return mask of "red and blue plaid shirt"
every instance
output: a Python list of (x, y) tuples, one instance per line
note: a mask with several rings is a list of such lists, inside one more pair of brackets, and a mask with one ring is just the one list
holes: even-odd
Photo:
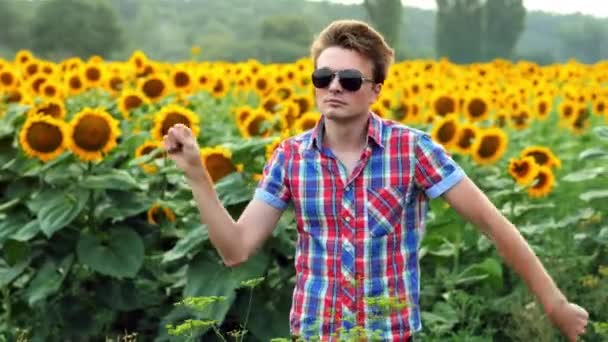
[[(404, 341), (421, 328), (419, 305), (420, 277), (418, 249), (423, 236), (424, 220), (430, 199), (438, 197), (464, 177), (464, 171), (439, 144), (435, 143), (426, 132), (383, 119), (371, 112), (368, 124), (368, 144), (352, 174), (348, 176), (346, 169), (329, 149), (322, 144), (323, 116), (313, 129), (283, 141), (275, 151), (265, 168), (254, 197), (283, 210), (292, 202), (296, 215), (298, 234), (295, 263), (296, 280), (290, 317), (290, 332), (307, 339), (314, 336), (326, 341), (332, 336), (346, 336), (347, 331), (358, 326), (374, 333), (384, 341)], [(389, 298), (398, 305), (389, 308), (381, 304)]]

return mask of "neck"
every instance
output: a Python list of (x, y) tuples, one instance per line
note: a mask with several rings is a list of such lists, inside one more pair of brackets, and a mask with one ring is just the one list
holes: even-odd
[(368, 131), (368, 124), (369, 114), (365, 114), (347, 121), (343, 121), (329, 120), (325, 117), (325, 125), (323, 133), (323, 144), (327, 146), (331, 149), (338, 152), (351, 152), (360, 151), (366, 147)]

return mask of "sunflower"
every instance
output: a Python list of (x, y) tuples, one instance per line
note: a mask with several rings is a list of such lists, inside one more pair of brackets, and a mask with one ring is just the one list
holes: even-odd
[(22, 87), (18, 87), (13, 90), (9, 91), (5, 94), (4, 95), (0, 93), (0, 103), (3, 96), (6, 103), (15, 103), (26, 104), (28, 105), (32, 103), (32, 100), (28, 94), (30, 93)]
[(157, 102), (166, 95), (169, 91), (169, 83), (164, 75), (159, 73), (155, 73), (139, 81), (139, 90), (152, 102)]
[(299, 117), (303, 114), (308, 112), (312, 110), (314, 101), (312, 97), (313, 96), (301, 95), (297, 95), (292, 98), (292, 100), (299, 105), (299, 112), (298, 117)]
[(98, 161), (107, 153), (117, 146), (116, 141), (117, 137), (121, 134), (118, 121), (111, 116), (111, 115), (101, 108), (90, 108), (88, 107), (77, 113), (70, 123), (69, 128), (69, 145), (71, 150), (81, 159), (87, 161)]
[(266, 151), (265, 156), (267, 161), (269, 161), (272, 157), (273, 154), (276, 149), (280, 144), (282, 141), (282, 137), (275, 137), (267, 146), (266, 144), (265, 153)]
[(317, 123), (321, 117), (320, 113), (314, 112), (309, 112), (304, 114), (299, 118), (296, 121), (293, 128), (296, 133), (301, 133), (314, 128)]
[(202, 162), (209, 174), (213, 182), (215, 183), (224, 177), (238, 170), (231, 160), (232, 155), (230, 150), (221, 146), (214, 147), (206, 147), (201, 149), (200, 153)]
[(588, 128), (590, 123), (589, 124), (589, 119), (591, 115), (587, 107), (579, 107), (576, 112), (573, 118), (570, 122), (570, 129), (576, 134), (581, 134), (585, 132)]
[(48, 77), (48, 75), (38, 75), (29, 80), (28, 80), (30, 92), (33, 94), (40, 94), (40, 89), (45, 82), (47, 81)]
[(146, 104), (149, 102), (146, 96), (141, 91), (134, 89), (129, 89), (122, 92), (118, 100), (118, 107), (124, 119), (130, 117), (130, 112), (144, 104)]
[(176, 217), (172, 210), (166, 206), (162, 206), (156, 202), (147, 212), (147, 220), (149, 224), (153, 225), (157, 225), (163, 221), (175, 223), (176, 221)]
[(270, 113), (275, 113), (279, 111), (280, 110), (281, 100), (280, 98), (273, 96), (269, 96), (263, 99), (262, 98), (261, 104), (260, 106), (265, 110)]
[(536, 117), (540, 120), (546, 120), (549, 115), (552, 109), (552, 104), (553, 100), (551, 97), (547, 96), (540, 96), (535, 99), (534, 104), (534, 112)]
[(476, 94), (474, 95), (470, 95), (465, 101), (463, 110), (465, 115), (470, 121), (475, 122), (483, 121), (489, 117), (490, 109), (489, 102), (486, 96), (481, 94)]
[(257, 109), (251, 113), (245, 121), (239, 124), (239, 128), (241, 135), (245, 138), (250, 138), (256, 136), (268, 137), (272, 133), (273, 117), (272, 115), (262, 109)]
[(229, 83), (223, 78), (218, 77), (214, 79), (214, 80), (211, 84), (211, 90), (210, 88), (212, 95), (216, 98), (220, 98), (225, 97), (229, 90)]
[(537, 175), (534, 180), (532, 186), (528, 187), (528, 192), (529, 196), (535, 198), (547, 196), (552, 190), (555, 185), (555, 177), (552, 171), (549, 167), (545, 166), (539, 166), (539, 169)]
[(75, 95), (80, 93), (86, 89), (85, 84), (82, 76), (79, 72), (73, 71), (68, 71), (64, 77), (65, 88), (70, 95)]
[(200, 131), (199, 122), (200, 120), (197, 114), (186, 108), (175, 104), (171, 104), (162, 108), (159, 112), (155, 114), (154, 122), (154, 126), (152, 130), (152, 135), (156, 141), (162, 141), (164, 137), (168, 132), (170, 128), (176, 124), (183, 124), (190, 128), (194, 137), (198, 137)]
[(147, 56), (143, 51), (139, 50), (134, 50), (128, 61), (128, 63), (132, 65), (138, 73), (139, 73), (143, 72), (145, 67), (148, 62), (148, 58)]
[(461, 124), (458, 130), (458, 135), (454, 144), (453, 147), (454, 150), (462, 154), (470, 154), (475, 141), (479, 135), (479, 128), (472, 123), (465, 123)]
[(41, 85), (40, 90), (40, 95), (45, 98), (49, 99), (50, 98), (63, 98), (63, 92), (64, 94), (63, 85), (57, 81), (49, 79)]
[[(161, 147), (160, 142), (152, 140), (148, 140), (150, 141), (146, 141), (139, 146), (137, 148), (135, 152), (135, 158), (138, 158), (150, 153), (156, 149)], [(157, 167), (154, 165), (146, 163), (141, 163), (139, 166), (147, 173), (151, 174), (157, 172)], [(160, 154), (157, 158), (161, 158)]]
[(449, 114), (444, 117), (439, 118), (436, 122), (433, 123), (433, 127), (431, 133), (432, 138), (436, 141), (443, 145), (446, 149), (450, 149), (453, 144), (457, 142), (459, 131), (459, 125), (458, 118), (457, 114)]
[(459, 109), (458, 108), (458, 102), (456, 98), (452, 95), (446, 92), (438, 92), (431, 101), (431, 107), (433, 116), (438, 116), (443, 117), (447, 115), (452, 113), (456, 113)]
[(33, 60), (29, 61), (23, 66), (22, 70), (24, 74), (24, 78), (30, 78), (37, 74), (39, 70), (40, 66), (39, 61), (37, 60)]
[(524, 186), (529, 184), (535, 179), (537, 175), (539, 170), (539, 166), (535, 160), (532, 156), (528, 156), (518, 159), (512, 158), (509, 162), (508, 170), (510, 175), (515, 179), (517, 183)]
[(411, 107), (410, 102), (408, 99), (402, 98), (399, 104), (395, 109), (393, 112), (393, 119), (405, 124), (411, 123)]
[(483, 165), (491, 164), (497, 162), (503, 155), (507, 149), (508, 141), (508, 136), (502, 129), (495, 127), (490, 127), (480, 131), (480, 135), (476, 140), (472, 148), (472, 154), (473, 158), (478, 164)]
[(180, 66), (172, 70), (170, 78), (172, 87), (177, 90), (184, 93), (189, 93), (192, 89), (194, 85), (194, 81), (192, 73), (190, 69), (185, 67)]
[(24, 65), (29, 61), (34, 59), (34, 57), (30, 51), (29, 50), (21, 49), (16, 53), (15, 58), (14, 60), (17, 65)]
[(549, 148), (541, 146), (529, 146), (522, 150), (520, 154), (522, 158), (529, 156), (533, 156), (537, 164), (541, 166), (554, 167), (561, 167), (561, 160), (555, 156), (555, 155)]
[(19, 76), (18, 71), (10, 68), (5, 68), (1, 70), (0, 71), (0, 89), (9, 90), (15, 89), (18, 86), (19, 82)]
[(527, 106), (522, 106), (516, 111), (511, 113), (510, 118), (509, 116), (510, 121), (509, 122), (511, 126), (517, 130), (521, 130), (525, 129), (530, 126), (530, 123), (532, 118), (530, 110)]
[(103, 64), (95, 63), (87, 63), (82, 67), (81, 72), (82, 79), (84, 82), (86, 88), (95, 88), (100, 87), (103, 85), (105, 69)]
[(558, 110), (560, 115), (560, 123), (563, 125), (569, 123), (572, 118), (578, 106), (577, 104), (571, 101), (566, 100), (559, 104)]
[(599, 115), (604, 115), (608, 114), (608, 99), (604, 98), (600, 98), (598, 97), (593, 103), (593, 110), (594, 114)]
[(48, 116), (29, 116), (26, 120), (20, 132), (19, 139), (22, 148), (25, 154), (31, 157), (36, 157), (44, 162), (51, 160), (62, 154), (66, 148), (67, 127), (64, 121)]
[(40, 103), (33, 107), (29, 110), (28, 115), (32, 116), (35, 115), (43, 115), (52, 117), (58, 119), (64, 119), (66, 114), (65, 106), (63, 101), (58, 99), (49, 99), (44, 102)]

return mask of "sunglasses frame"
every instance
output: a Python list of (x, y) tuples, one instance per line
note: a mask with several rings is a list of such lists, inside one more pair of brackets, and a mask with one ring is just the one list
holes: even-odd
[[(360, 89), (364, 82), (374, 82), (372, 78), (363, 77), (363, 73), (356, 69), (346, 69), (338, 70), (334, 71), (328, 68), (322, 68), (314, 70), (311, 76), (312, 81), (314, 88), (323, 89), (328, 88), (332, 81), (337, 77), (341, 87), (346, 90), (354, 92), (358, 91)], [(322, 77), (329, 77), (329, 82), (324, 86), (317, 86), (315, 83), (315, 73), (321, 71), (321, 70), (330, 72), (330, 74)], [(353, 80), (351, 79), (360, 80), (361, 82), (356, 89), (350, 89), (352, 88), (344, 85), (349, 83), (345, 80)], [(358, 77), (343, 77), (343, 73), (348, 73), (353, 72), (359, 75)]]

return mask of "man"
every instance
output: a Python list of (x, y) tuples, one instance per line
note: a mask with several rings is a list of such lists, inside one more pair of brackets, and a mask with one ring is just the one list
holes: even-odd
[[(171, 152), (170, 157), (185, 174), (199, 208), (202, 221), (208, 225), (209, 237), (227, 266), (237, 265), (247, 260), (268, 238), (288, 203), (292, 202), (296, 213), (298, 230), (295, 266), (297, 274), (290, 317), (291, 334), (306, 339), (313, 337), (329, 340), (340, 330), (345, 331), (357, 325), (377, 334), (385, 341), (405, 341), (420, 330), (418, 248), (421, 238), (420, 232), (428, 200), (441, 196), (462, 216), (474, 224), (494, 242), (507, 264), (519, 274), (542, 305), (550, 320), (572, 341), (585, 332), (588, 316), (584, 309), (568, 301), (556, 286), (518, 231), (492, 204), (443, 149), (424, 132), (382, 119), (368, 110), (378, 97), (395, 54), (381, 35), (363, 22), (347, 20), (333, 22), (321, 32), (310, 48), (315, 67), (312, 79), (316, 94), (316, 104), (323, 116), (314, 129), (281, 142), (267, 165), (253, 199), (235, 223), (219, 202), (207, 172), (201, 164), (197, 143), (187, 126), (175, 125), (165, 137), (164, 146)], [(405, 304), (385, 311), (366, 299), (388, 297)], [(385, 318), (374, 317), (384, 312)]]

